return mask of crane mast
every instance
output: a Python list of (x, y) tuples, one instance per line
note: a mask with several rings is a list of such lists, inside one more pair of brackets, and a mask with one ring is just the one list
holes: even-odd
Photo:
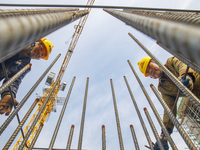
[[(75, 26), (75, 31), (73, 35), (72, 39), (66, 54), (64, 60), (62, 64), (59, 72), (57, 76), (57, 79), (60, 78), (58, 83), (57, 83), (56, 87), (53, 92), (48, 102), (35, 127), (26, 144), (28, 146), (30, 145), (34, 138), (36, 138), (38, 137), (35, 137), (36, 133), (36, 132), (40, 132), (42, 127), (43, 127), (45, 120), (46, 122), (47, 117), (51, 112), (53, 109), (53, 107), (56, 102), (58, 96), (57, 95), (60, 89), (60, 85), (61, 81), (69, 62), (74, 50), (80, 36), (84, 27), (86, 21), (88, 17), (89, 13), (87, 15), (81, 18), (80, 19), (78, 25)], [(35, 112), (27, 125), (24, 130), (24, 134), (25, 136), (30, 127), (34, 119), (37, 115), (40, 110), (40, 108), (43, 104), (55, 82), (53, 82), (49, 88), (45, 91), (38, 104), (38, 106)], [(20, 144), (22, 141), (22, 134), (14, 146), (13, 150), (17, 150), (19, 148)], [(95, 0), (88, 0), (87, 5), (93, 5)], [(90, 12), (91, 10), (91, 8), (84, 8)], [(26, 146), (24, 149), (28, 149)]]

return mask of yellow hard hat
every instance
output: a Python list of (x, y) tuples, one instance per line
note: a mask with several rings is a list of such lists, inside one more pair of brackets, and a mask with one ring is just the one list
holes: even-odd
[(44, 42), (44, 44), (46, 48), (47, 53), (46, 57), (41, 58), (47, 60), (48, 60), (49, 56), (50, 52), (51, 54), (52, 49), (54, 46), (49, 40), (45, 38), (41, 38), (40, 40), (43, 44)]
[(144, 58), (138, 62), (139, 70), (146, 76), (144, 77), (148, 77), (147, 73), (146, 75), (146, 70), (149, 63), (151, 59), (150, 57), (146, 57)]

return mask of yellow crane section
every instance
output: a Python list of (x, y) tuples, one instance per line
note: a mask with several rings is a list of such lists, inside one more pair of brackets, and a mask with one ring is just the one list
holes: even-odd
[[(60, 79), (56, 86), (45, 108), (45, 109), (41, 115), (39, 120), (27, 142), (26, 145), (29, 146), (35, 137), (36, 133), (39, 132), (40, 133), (46, 120), (48, 115), (50, 114), (53, 109), (53, 107), (57, 100), (57, 95), (60, 89), (60, 84), (63, 76), (68, 65), (70, 59), (74, 50), (78, 40), (81, 34), (85, 24), (86, 20), (87, 20), (89, 13), (85, 16), (81, 18), (80, 19), (79, 23), (75, 27), (75, 31), (73, 35), (72, 39), (65, 57), (59, 72), (57, 76), (57, 79), (60, 75)], [(24, 130), (24, 134), (25, 136), (30, 127), (33, 121), (37, 115), (40, 110), (41, 105), (43, 105), (43, 104), (55, 82), (53, 82), (40, 99), (39, 104), (38, 102), (38, 107), (30, 120), (28, 124)], [(17, 150), (19, 147), (22, 141), (22, 134), (14, 146), (13, 150)], [(95, 0), (88, 0), (87, 5), (93, 5)], [(91, 11), (91, 8), (85, 8), (85, 10)], [(24, 149), (28, 149), (26, 146)]]

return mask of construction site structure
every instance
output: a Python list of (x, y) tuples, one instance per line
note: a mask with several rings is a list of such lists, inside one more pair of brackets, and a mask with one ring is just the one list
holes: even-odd
[[(199, 29), (196, 25), (199, 19), (199, 15), (188, 13), (152, 12), (145, 11), (127, 10), (120, 11), (116, 10), (104, 9), (105, 11), (144, 33), (153, 38), (168, 51), (180, 57), (181, 59), (186, 60), (186, 64), (195, 70), (199, 71), (200, 60), (199, 59), (200, 47), (198, 42), (200, 41), (200, 33)], [(14, 149), (32, 149), (39, 135), (48, 116), (52, 111), (58, 98), (58, 93), (61, 89), (61, 81), (80, 35), (82, 31), (89, 13), (92, 8), (88, 8), (83, 11), (67, 11), (55, 12), (54, 17), (52, 13), (54, 10), (50, 11), (50, 13), (45, 13), (44, 16), (49, 15), (55, 18), (61, 14), (66, 13), (68, 17), (68, 23), (78, 16), (80, 17), (86, 15), (80, 19), (79, 23), (75, 28), (75, 32), (55, 82), (54, 79), (55, 74), (53, 72), (49, 75), (47, 83), (50, 87), (44, 90), (44, 94), (40, 99), (36, 99), (14, 133), (6, 144), (3, 149), (8, 149), (11, 144), (35, 106), (38, 103), (37, 109), (25, 129), (22, 135), (15, 145)], [(173, 114), (153, 84), (149, 85), (155, 94), (179, 133), (190, 150), (198, 150), (200, 147), (200, 117), (199, 113), (200, 105), (200, 100), (175, 77), (144, 45), (135, 37), (129, 32), (129, 36), (151, 57), (178, 88), (185, 94), (187, 98), (181, 99), (178, 106), (177, 118)], [(128, 61), (131, 69), (137, 80), (161, 127), (172, 149), (178, 149), (164, 126), (152, 101), (141, 82), (130, 61)], [(149, 145), (145, 147), (153, 150), (154, 145), (152, 142), (146, 127), (146, 124), (143, 119), (126, 77), (124, 76), (125, 83), (144, 132)], [(17, 50), (14, 50), (11, 45), (9, 49), (13, 54), (5, 52), (5, 48), (8, 48), (6, 44), (1, 47), (2, 54), (0, 56), (1, 62), (15, 54), (21, 48), (23, 44), (28, 45), (40, 36), (34, 36), (27, 42), (13, 38), (12, 40), (17, 41), (14, 46), (21, 47)], [(123, 139), (121, 132), (119, 117), (112, 79), (110, 79), (113, 98), (113, 103), (115, 111), (116, 123), (118, 131), (119, 145), (121, 150), (124, 150)], [(62, 118), (68, 102), (69, 98), (76, 77), (74, 77), (63, 106), (55, 131), (48, 149), (53, 149), (53, 147)], [(82, 150), (82, 142), (85, 116), (86, 114), (86, 103), (88, 91), (89, 78), (88, 76), (86, 84), (82, 116), (79, 138), (78, 149)], [(164, 149), (163, 148), (152, 120), (146, 108), (143, 108), (145, 112), (159, 145), (160, 149)], [(103, 124), (102, 129), (102, 149), (106, 149), (105, 128)], [(67, 146), (67, 149), (70, 149), (74, 127), (72, 125)], [(137, 143), (136, 135), (133, 130), (133, 126), (130, 125), (131, 130), (135, 144), (136, 149), (140, 149)], [(39, 14), (29, 15), (36, 12), (32, 11), (31, 13), (27, 13), (25, 17), (34, 17)], [(42, 33), (42, 36), (57, 29), (59, 27), (55, 27), (48, 32)], [(21, 104), (14, 110), (13, 116), (17, 114), (17, 110), (21, 108)], [(87, 5), (93, 5), (94, 0), (89, 0)], [(4, 128), (0, 127), (0, 133), (3, 133)], [(3, 32), (0, 28), (0, 33), (4, 33)], [(17, 21), (15, 17), (14, 20), (9, 21)], [(179, 20), (179, 24), (175, 22)], [(15, 30), (19, 29), (17, 26)], [(43, 10), (42, 13), (47, 11)], [(12, 118), (8, 118), (10, 121)]]

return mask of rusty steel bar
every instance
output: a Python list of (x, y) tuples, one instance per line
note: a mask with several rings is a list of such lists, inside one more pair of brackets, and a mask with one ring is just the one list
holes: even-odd
[(40, 117), (46, 106), (48, 101), (50, 98), (53, 92), (56, 87), (58, 82), (59, 82), (61, 75), (58, 75), (58, 77), (55, 82), (47, 96), (47, 97), (44, 102), (42, 106), (41, 106), (39, 111), (33, 122), (30, 127), (26, 134), (26, 135), (19, 148), (19, 150), (23, 150), (24, 147), (29, 137), (33, 130), (34, 130), (35, 126), (40, 118)]
[(141, 114), (138, 107), (132, 92), (129, 85), (127, 80), (125, 76), (124, 75), (124, 79), (128, 89), (130, 95), (132, 100), (138, 116), (144, 132), (148, 142), (151, 149), (152, 150), (154, 150), (151, 139), (150, 138), (149, 134), (146, 127), (141, 115)]
[(135, 132), (134, 127), (133, 129), (133, 125), (130, 125), (130, 127), (133, 139), (135, 147), (136, 150), (140, 150), (139, 146)]
[(197, 150), (197, 149), (194, 144), (191, 140), (190, 138), (184, 130), (180, 124), (171, 111), (167, 105), (162, 98), (162, 97), (157, 90), (153, 84), (150, 85), (150, 86), (160, 102), (163, 107), (167, 113), (170, 119), (173, 123), (174, 125), (177, 129), (185, 142), (191, 150)]
[(36, 88), (46, 75), (52, 67), (56, 62), (61, 55), (60, 53), (53, 61), (41, 76), (36, 82), (30, 90), (18, 105), (14, 110), (8, 117), (1, 126), (0, 129), (0, 136), (12, 120), (14, 117), (22, 107), (33, 92)]
[(86, 88), (85, 89), (84, 102), (82, 112), (82, 116), (80, 130), (79, 135), (78, 148), (76, 149), (81, 150), (82, 148), (82, 141), (83, 137), (84, 123), (85, 117), (86, 107), (87, 97), (88, 91), (89, 77), (87, 77)]
[(51, 13), (61, 12), (72, 11), (77, 11), (80, 9), (74, 8), (58, 9), (59, 8), (55, 9), (57, 8), (53, 9), (52, 8), (50, 9), (0, 9), (0, 17), (4, 17), (2, 18), (9, 17), (15, 17), (23, 15), (23, 16), (30, 15), (40, 14)]
[(102, 150), (106, 150), (106, 142), (105, 129), (105, 125), (102, 125)]
[(155, 62), (164, 72), (174, 83), (188, 98), (198, 105), (200, 105), (200, 100), (187, 88), (182, 84), (182, 82), (177, 79), (167, 68), (163, 65), (162, 64), (147, 48), (140, 42), (130, 33), (129, 32), (130, 37), (146, 52)]
[(70, 8), (68, 7), (79, 8), (104, 8), (121, 9), (130, 9), (141, 10), (145, 10), (162, 11), (166, 11), (183, 12), (198, 12), (196, 13), (200, 12), (199, 10), (194, 10), (178, 9), (171, 9), (167, 8), (169, 9), (163, 8), (153, 8), (139, 7), (123, 6), (113, 6), (97, 5), (67, 5), (51, 4), (8, 4), (4, 3), (2, 4), (1, 2), (0, 6), (7, 6), (24, 7), (66, 7)]
[(22, 129), (22, 127), (27, 120), (33, 110), (38, 102), (39, 102), (39, 99), (36, 99), (31, 106), (28, 111), (25, 115), (24, 117), (15, 130), (5, 145), (3, 149), (4, 150), (10, 149), (9, 148), (16, 137), (21, 129)]
[(145, 116), (146, 114), (147, 120), (148, 120), (152, 130), (157, 141), (159, 146), (160, 150), (164, 150), (164, 148), (162, 144), (159, 136), (155, 126), (153, 122), (147, 109), (148, 108), (144, 108)]
[(70, 23), (87, 14), (88, 14), (88, 10), (82, 10), (84, 11), (79, 11), (65, 12), (55, 13), (41, 14), (24, 16), (10, 17), (0, 19), (0, 46), (1, 44), (0, 51), (0, 62), (1, 62), (11, 57), (19, 52), (34, 42), (43, 37), (64, 26)]
[(66, 150), (70, 150), (71, 146), (72, 139), (74, 130), (74, 127), (76, 126), (72, 125), (71, 126), (71, 127), (69, 135), (67, 144), (66, 149)]
[(120, 150), (124, 150), (124, 148), (122, 136), (120, 124), (118, 112), (116, 100), (115, 93), (114, 92), (114, 88), (112, 79), (110, 79), (112, 93), (113, 99), (114, 108), (115, 112), (116, 121), (118, 133), (120, 148)]
[(56, 127), (54, 131), (54, 133), (52, 137), (51, 141), (49, 145), (49, 150), (52, 150), (56, 139), (59, 128), (62, 121), (62, 119), (64, 115), (65, 109), (66, 111), (67, 104), (69, 100), (70, 95), (75, 81), (76, 77), (74, 77), (71, 84), (67, 95), (65, 101), (61, 112), (57, 123)]
[(36, 132), (34, 137), (31, 143), (30, 142), (30, 147), (29, 145), (28, 150), (32, 150), (37, 140), (44, 125), (45, 124), (40, 124), (40, 125), (37, 131)]
[(138, 15), (115, 10), (103, 9), (107, 12), (124, 22), (151, 37), (159, 42), (163, 44), (168, 48), (171, 49), (176, 50), (179, 54), (189, 58), (191, 61), (198, 65), (200, 65), (200, 42), (199, 44), (200, 38), (200, 32), (199, 27), (184, 24), (155, 18)]
[(181, 12), (173, 12), (165, 11), (167, 12), (156, 11), (158, 12), (154, 11), (145, 11), (129, 10), (124, 10), (122, 11), (127, 12), (135, 14), (144, 16), (157, 18), (162, 19), (168, 20), (176, 22), (184, 23), (188, 24), (195, 25), (199, 26), (200, 24), (200, 15), (197, 13)]
[(12, 83), (24, 73), (30, 68), (32, 64), (30, 63), (28, 64), (17, 73), (11, 78), (7, 81), (5, 81), (7, 82), (3, 84), (0, 88), (0, 94), (6, 90)]
[(157, 43), (158, 45), (170, 53), (176, 57), (184, 63), (188, 65), (189, 67), (193, 69), (197, 72), (200, 73), (200, 67), (192, 62), (187, 58), (181, 55), (175, 51), (167, 48), (167, 47), (162, 44), (158, 42)]
[(156, 116), (156, 118), (158, 121), (165, 135), (171, 146), (173, 150), (178, 150), (178, 149), (175, 144), (168, 132), (163, 122), (162, 121), (162, 120), (152, 101), (146, 90), (135, 70), (132, 65), (130, 61), (128, 60), (129, 65), (138, 82), (147, 100), (153, 111), (155, 116)]

